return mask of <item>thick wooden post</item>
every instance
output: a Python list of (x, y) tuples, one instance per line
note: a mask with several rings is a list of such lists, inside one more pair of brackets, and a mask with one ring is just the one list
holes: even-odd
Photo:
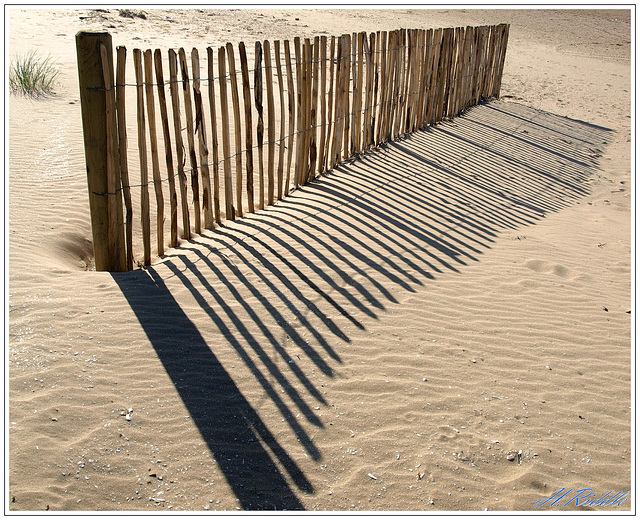
[[(76, 36), (77, 57), (85, 152), (95, 263), (96, 271), (127, 271), (125, 248), (120, 169), (118, 150), (118, 137), (116, 117), (112, 42), (111, 35), (107, 33), (97, 33), (79, 32)], [(101, 45), (107, 61), (103, 69)]]

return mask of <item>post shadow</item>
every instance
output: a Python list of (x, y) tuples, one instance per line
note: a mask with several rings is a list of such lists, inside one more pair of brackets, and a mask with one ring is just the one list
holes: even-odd
[[(268, 452), (275, 455), (299, 490), (305, 493), (313, 492), (314, 488), (295, 462), (278, 442), (240, 391), (213, 352), (205, 339), (174, 298), (159, 274), (152, 267), (144, 271), (139, 270), (126, 273), (112, 273), (112, 276), (130, 305), (192, 418), (243, 510), (300, 510), (304, 507)], [(233, 341), (228, 333), (225, 339)]]

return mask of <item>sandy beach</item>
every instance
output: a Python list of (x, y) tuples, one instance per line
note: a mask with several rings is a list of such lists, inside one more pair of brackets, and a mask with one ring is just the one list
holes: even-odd
[[(635, 511), (632, 400), (633, 348), (632, 279), (632, 10), (335, 9), (137, 10), (138, 17), (111, 10), (6, 8), (9, 58), (33, 51), (50, 56), (60, 71), (55, 95), (40, 99), (8, 95), (8, 262), (5, 436), (6, 511), (341, 511)], [(509, 40), (500, 99), (471, 108), (464, 115), (395, 141), (342, 165), (272, 207), (185, 241), (143, 270), (114, 274), (94, 270), (75, 43), (77, 31), (110, 31), (115, 45), (144, 48), (200, 48), (268, 40), (407, 28), (421, 29), (510, 23)], [(585, 505), (608, 494), (620, 502)], [(543, 501), (563, 488), (569, 493), (559, 501)]]

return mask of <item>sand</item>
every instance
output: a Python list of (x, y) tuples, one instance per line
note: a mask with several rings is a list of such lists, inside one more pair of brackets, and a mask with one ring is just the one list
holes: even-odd
[[(8, 9), (8, 51), (11, 56), (34, 49), (52, 55), (61, 70), (56, 96), (38, 100), (9, 96), (8, 350), (7, 485), (5, 511), (217, 511), (260, 510), (376, 511), (635, 510), (633, 492), (619, 505), (575, 505), (576, 490), (591, 488), (595, 498), (632, 490), (632, 361), (631, 14), (629, 10), (331, 10), (145, 11), (146, 19), (120, 17), (117, 11)], [(181, 244), (147, 269), (116, 275), (92, 271), (92, 247), (73, 35), (80, 30), (110, 30), (117, 45), (165, 48), (199, 46), (350, 32), (503, 23), (512, 24), (501, 99), (345, 164), (271, 209)], [(574, 490), (561, 502), (535, 505), (561, 488)]]

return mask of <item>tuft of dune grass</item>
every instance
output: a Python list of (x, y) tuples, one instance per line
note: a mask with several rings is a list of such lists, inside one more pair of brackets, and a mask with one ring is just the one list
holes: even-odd
[(53, 65), (50, 56), (45, 57), (39, 56), (34, 50), (26, 55), (17, 57), (12, 60), (10, 64), (9, 77), (9, 83), (10, 91), (15, 94), (20, 94), (37, 97), (53, 94), (59, 72)]

